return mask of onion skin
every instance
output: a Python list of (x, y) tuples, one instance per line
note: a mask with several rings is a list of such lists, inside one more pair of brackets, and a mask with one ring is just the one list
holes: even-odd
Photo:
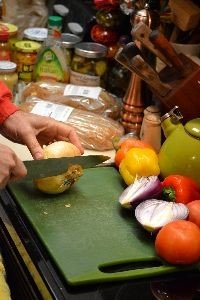
[(168, 202), (163, 200), (151, 199), (150, 199), (141, 203), (136, 207), (135, 212), (135, 216), (137, 220), (147, 231), (152, 232), (156, 231), (163, 227), (165, 225), (173, 221), (178, 220), (183, 220), (187, 219), (189, 212), (189, 210), (185, 204), (179, 203)]
[(141, 177), (137, 179), (130, 185), (125, 189), (119, 198), (119, 201), (123, 208), (131, 208), (142, 201), (150, 199), (156, 199), (160, 197), (162, 192), (162, 186), (161, 182), (157, 176), (150, 176), (148, 177)]
[[(35, 187), (41, 191), (48, 194), (58, 194), (63, 192), (70, 188), (83, 174), (83, 170), (81, 166), (79, 165), (72, 165), (67, 169), (65, 173), (55, 176), (47, 177), (39, 179), (34, 180)], [(44, 157), (45, 159), (49, 158), (70, 157), (77, 156), (81, 155), (80, 150), (74, 145), (68, 142), (62, 141), (58, 141), (49, 145), (44, 148)]]

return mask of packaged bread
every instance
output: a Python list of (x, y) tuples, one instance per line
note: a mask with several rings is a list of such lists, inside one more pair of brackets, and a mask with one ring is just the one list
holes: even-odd
[(119, 122), (108, 117), (106, 117), (90, 112), (78, 109), (68, 106), (47, 101), (43, 101), (42, 99), (34, 97), (28, 97), (30, 99), (20, 105), (21, 110), (32, 113), (45, 116), (49, 116), (57, 120), (65, 123), (75, 128), (78, 135), (83, 146), (87, 149), (102, 151), (109, 150), (113, 149), (113, 138), (120, 137), (124, 134), (124, 130), (122, 126)]
[(118, 119), (120, 114), (121, 106), (121, 101), (115, 96), (109, 93), (105, 90), (100, 87), (95, 87), (79, 86), (71, 84), (67, 84), (51, 81), (39, 81), (35, 82), (31, 82), (23, 89), (21, 97), (21, 102), (25, 102), (28, 97), (33, 96), (37, 97), (44, 100), (59, 104), (64, 104), (75, 108), (93, 112), (99, 114), (110, 117), (114, 119)]

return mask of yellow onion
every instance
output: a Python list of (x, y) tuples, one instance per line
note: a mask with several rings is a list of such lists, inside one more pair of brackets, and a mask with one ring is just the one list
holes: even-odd
[[(79, 165), (71, 165), (66, 171), (66, 172), (60, 175), (42, 178), (34, 180), (34, 183), (36, 187), (37, 188), (41, 191), (45, 193), (52, 194), (58, 194), (63, 192), (70, 188), (79, 178), (83, 173), (83, 168)], [(44, 157), (45, 159), (49, 158), (70, 157), (77, 156), (81, 155), (80, 150), (74, 145), (68, 142), (64, 141), (57, 141), (45, 147), (44, 148)]]

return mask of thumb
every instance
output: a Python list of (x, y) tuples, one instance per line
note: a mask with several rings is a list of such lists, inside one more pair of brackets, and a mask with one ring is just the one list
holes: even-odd
[(25, 142), (25, 143), (32, 155), (34, 159), (38, 159), (36, 160), (43, 159), (44, 157), (44, 153), (42, 148), (37, 140), (35, 136), (28, 137), (27, 135)]

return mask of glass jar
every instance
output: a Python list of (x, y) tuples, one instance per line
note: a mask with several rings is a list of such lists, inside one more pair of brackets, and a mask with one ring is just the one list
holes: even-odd
[(8, 61), (0, 61), (0, 80), (4, 82), (12, 92), (14, 94), (15, 94), (18, 80), (18, 76), (16, 70), (17, 66), (14, 62)]
[(19, 80), (26, 82), (30, 82), (33, 81), (33, 74), (34, 68), (37, 58), (38, 52), (41, 46), (39, 43), (31, 41), (25, 40), (24, 41), (20, 41), (15, 44), (16, 48), (16, 52), (15, 59), (16, 60), (18, 76)]
[(68, 66), (71, 66), (71, 63), (74, 51), (74, 48), (76, 44), (81, 42), (81, 38), (78, 36), (74, 34), (66, 33), (62, 33), (61, 35), (61, 39), (62, 45), (65, 50), (66, 60)]
[(83, 42), (76, 45), (74, 50), (74, 54), (72, 59), (71, 68), (70, 79), (70, 83), (78, 85), (93, 86), (100, 86), (105, 87), (105, 82), (107, 71), (107, 61), (106, 57), (107, 51), (107, 47), (101, 44), (90, 42)]
[(48, 33), (48, 32), (47, 28), (33, 27), (32, 28), (28, 28), (24, 30), (24, 39), (38, 42), (42, 44), (47, 37)]
[(9, 35), (8, 31), (2, 30), (0, 30), (0, 61), (5, 60), (6, 60), (10, 61), (11, 59), (11, 51), (9, 43)]

